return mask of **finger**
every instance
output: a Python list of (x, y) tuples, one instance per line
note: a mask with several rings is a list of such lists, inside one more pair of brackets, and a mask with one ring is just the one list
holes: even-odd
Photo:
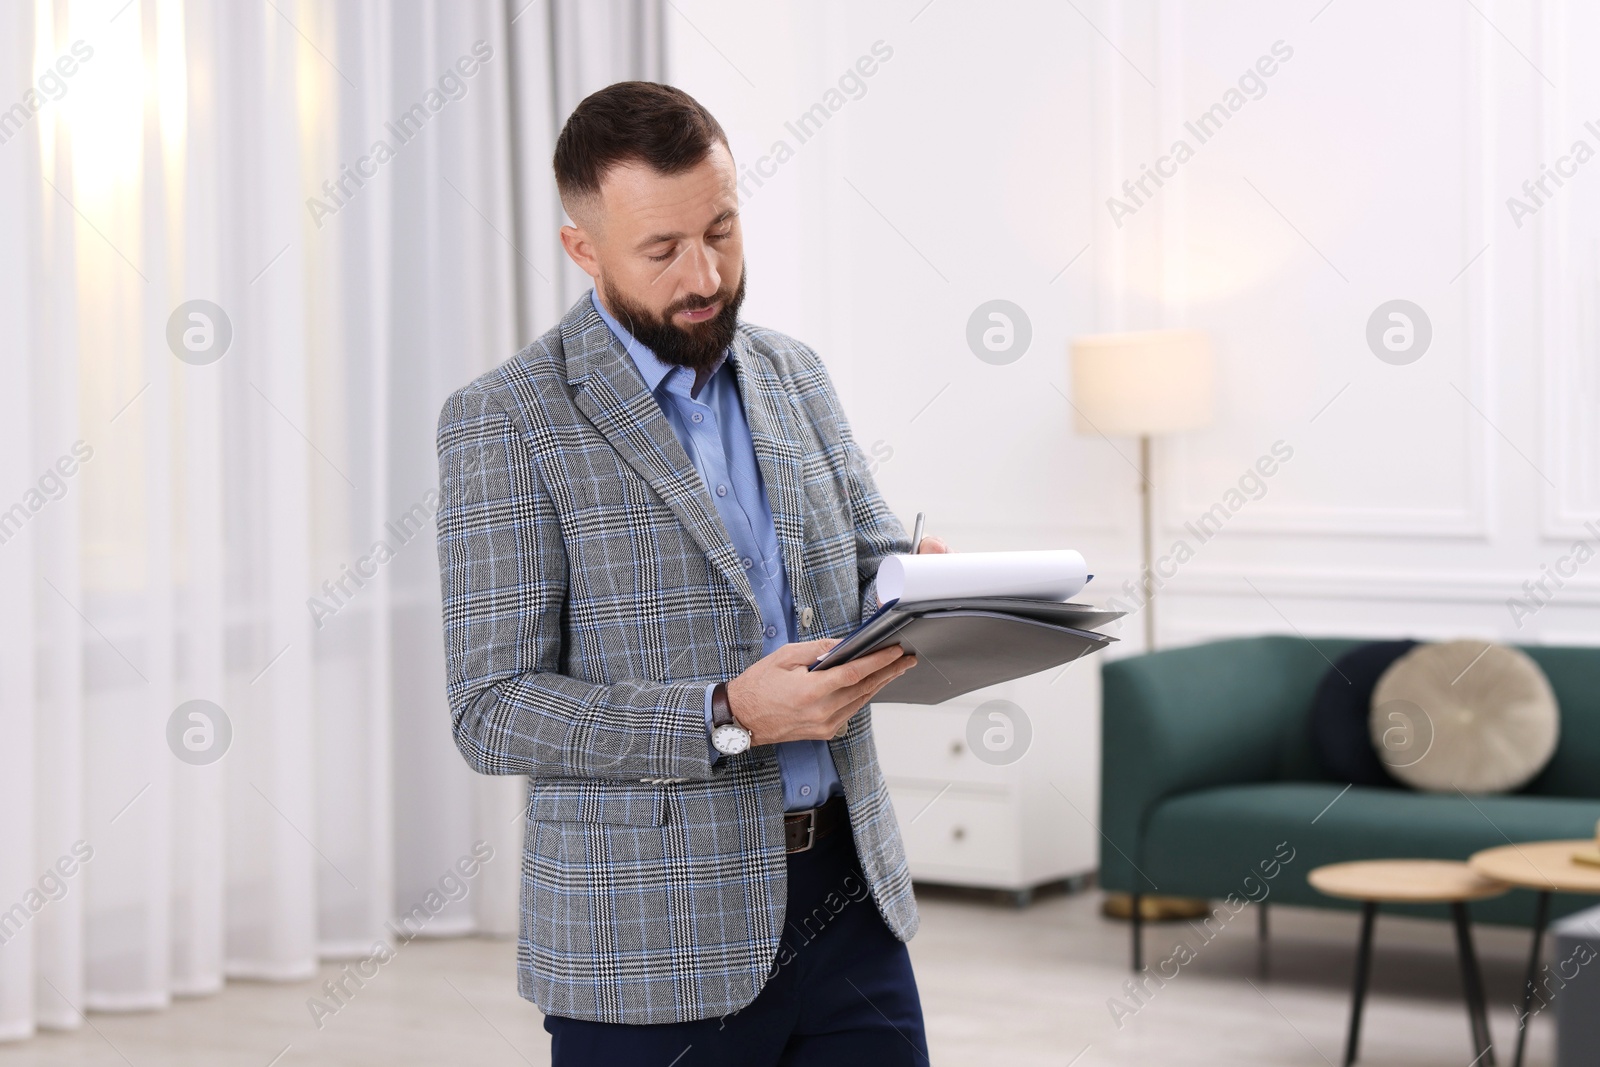
[(843, 704), (830, 715), (829, 723), (836, 735), (843, 732), (851, 718), (864, 707), (872, 702), (883, 688), (911, 667), (893, 672), (890, 677), (883, 679), (866, 692), (859, 693)]
[(820, 673), (824, 682), (832, 683), (835, 689), (856, 685), (884, 667), (902, 658), (907, 654), (900, 645), (891, 645)]
[(785, 666), (809, 666), (839, 642), (836, 638), (825, 638), (802, 642), (793, 642), (783, 645), (772, 654), (775, 663)]
[(877, 673), (874, 678), (868, 680), (872, 684), (866, 697), (868, 701), (875, 698), (877, 694), (891, 682), (914, 668), (920, 663), (920, 659), (914, 654), (908, 654)]
[(833, 697), (840, 702), (836, 707), (836, 712), (847, 707), (851, 713), (872, 699), (882, 688), (902, 674), (916, 666), (919, 661), (915, 655), (906, 655), (881, 668), (856, 684), (836, 692)]
[(818, 691), (823, 694), (857, 684), (883, 666), (900, 658), (904, 654), (899, 645), (887, 647), (817, 672), (815, 678)]
[(925, 536), (920, 542), (917, 550), (918, 554), (936, 554), (949, 553), (950, 549), (947, 543), (941, 538), (933, 536)]

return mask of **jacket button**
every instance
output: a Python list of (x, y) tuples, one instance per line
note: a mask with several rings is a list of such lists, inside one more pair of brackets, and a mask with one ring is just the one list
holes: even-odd
[(808, 631), (811, 627), (813, 619), (813, 610), (809, 606), (802, 609), (800, 616), (800, 628)]

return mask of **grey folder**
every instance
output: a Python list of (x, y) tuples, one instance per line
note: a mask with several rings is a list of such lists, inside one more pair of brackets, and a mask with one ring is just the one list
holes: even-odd
[(1074, 603), (1060, 603), (1005, 597), (980, 597), (887, 605), (836, 646), (810, 669), (826, 669), (896, 643), (919, 656), (919, 665), (887, 685), (874, 699), (878, 702), (937, 704), (980, 688), (1043, 671), (1100, 650), (1117, 639), (1091, 631), (1126, 614)]

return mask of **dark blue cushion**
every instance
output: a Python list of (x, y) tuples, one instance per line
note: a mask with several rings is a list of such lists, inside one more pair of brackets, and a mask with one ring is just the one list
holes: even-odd
[(1330, 777), (1357, 785), (1403, 788), (1402, 784), (1388, 774), (1370, 742), (1369, 721), (1372, 694), (1381, 675), (1395, 661), (1418, 644), (1414, 639), (1369, 642), (1345, 653), (1321, 679), (1312, 704), (1312, 733), (1318, 761)]

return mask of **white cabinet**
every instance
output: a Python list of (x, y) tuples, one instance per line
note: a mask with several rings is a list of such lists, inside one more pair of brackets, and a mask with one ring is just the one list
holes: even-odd
[(1040, 884), (1087, 875), (1097, 868), (1098, 846), (1100, 671), (1098, 654), (1070, 665), (971, 693), (938, 706), (873, 704), (873, 722), (877, 748), (916, 881), (1025, 892)]

